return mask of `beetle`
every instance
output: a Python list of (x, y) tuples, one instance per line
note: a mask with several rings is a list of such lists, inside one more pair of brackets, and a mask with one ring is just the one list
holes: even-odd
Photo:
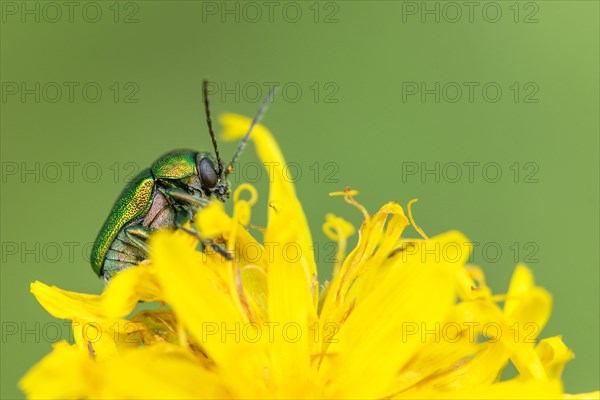
[(233, 171), (233, 166), (247, 143), (253, 128), (261, 119), (274, 94), (275, 88), (271, 90), (260, 106), (246, 134), (239, 143), (231, 162), (225, 167), (222, 163), (213, 129), (208, 98), (208, 82), (203, 80), (203, 94), (207, 125), (215, 153), (187, 149), (175, 150), (162, 155), (148, 168), (141, 171), (122, 191), (98, 234), (91, 251), (91, 264), (94, 271), (107, 282), (116, 274), (125, 269), (136, 265), (147, 258), (149, 248), (147, 242), (149, 236), (154, 230), (180, 228), (200, 239), (203, 245), (212, 247), (217, 252), (231, 260), (230, 255), (217, 244), (209, 240), (200, 238), (196, 231), (183, 227), (187, 222), (191, 221), (195, 212), (208, 204), (213, 197), (223, 202), (229, 198), (231, 190), (227, 176)]

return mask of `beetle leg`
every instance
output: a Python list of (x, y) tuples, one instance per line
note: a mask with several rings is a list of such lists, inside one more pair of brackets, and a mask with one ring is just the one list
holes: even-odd
[(216, 243), (211, 239), (202, 239), (202, 244), (205, 246), (209, 246), (216, 252), (229, 261), (233, 261), (234, 257), (226, 250), (218, 244)]
[(204, 247), (210, 246), (213, 250), (230, 261), (233, 261), (233, 256), (212, 240), (206, 238), (202, 238), (194, 225), (190, 223), (191, 229), (184, 226), (185, 223), (192, 220), (191, 210), (173, 204), (173, 200), (179, 200), (184, 202), (196, 209), (202, 208), (210, 204), (209, 200), (201, 197), (195, 196), (179, 188), (169, 187), (171, 188), (159, 188), (176, 211), (175, 219), (174, 221), (176, 228), (180, 229), (191, 235), (200, 241)]
[(197, 230), (193, 224), (191, 229), (183, 226), (178, 226), (178, 228), (182, 230), (191, 235), (200, 241), (204, 247), (210, 246), (213, 250), (219, 254), (224, 257), (229, 261), (233, 261), (233, 256), (218, 244), (211, 239), (206, 238), (202, 238)]
[(133, 245), (141, 249), (147, 254), (149, 253), (150, 249), (149, 245), (147, 243), (150, 234), (150, 230), (143, 226), (137, 225), (126, 227), (125, 232), (127, 237)]
[(167, 197), (182, 201), (190, 205), (196, 209), (202, 208), (210, 204), (209, 200), (201, 197), (192, 195), (184, 190), (179, 188), (165, 188), (164, 193)]

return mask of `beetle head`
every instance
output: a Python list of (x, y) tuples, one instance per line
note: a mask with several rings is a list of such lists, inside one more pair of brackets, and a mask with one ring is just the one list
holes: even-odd
[(229, 181), (224, 177), (220, 176), (217, 165), (214, 160), (201, 153), (198, 154), (197, 162), (198, 176), (200, 179), (202, 190), (206, 193), (214, 196), (221, 201), (224, 201), (229, 198), (231, 191)]

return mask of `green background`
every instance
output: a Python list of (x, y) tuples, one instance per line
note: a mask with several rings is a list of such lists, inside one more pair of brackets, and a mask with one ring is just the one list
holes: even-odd
[[(268, 82), (280, 82), (282, 89), (265, 119), (287, 157), (302, 173), (296, 184), (318, 246), (322, 279), (331, 273), (330, 248), (320, 228), (326, 212), (334, 212), (358, 224), (359, 212), (326, 193), (349, 186), (360, 190), (359, 200), (372, 211), (388, 200), (421, 199), (414, 209), (416, 220), (430, 235), (457, 228), (479, 244), (472, 261), (482, 266), (495, 292), (505, 291), (516, 260), (529, 261), (537, 280), (554, 295), (553, 315), (541, 337), (560, 334), (577, 355), (563, 373), (569, 393), (599, 389), (599, 280), (598, 5), (597, 1), (477, 2), (471, 17), (462, 3), (365, 1), (275, 3), (272, 17), (264, 3), (177, 1), (77, 2), (71, 17), (60, 1), (51, 6), (34, 2), (3, 2), (1, 34), (1, 134), (2, 182), (1, 207), (2, 398), (21, 397), (15, 382), (51, 349), (51, 341), (69, 338), (68, 328), (45, 312), (29, 293), (28, 284), (35, 280), (81, 292), (98, 293), (103, 289), (84, 256), (127, 177), (167, 150), (180, 147), (211, 149), (202, 113), (200, 88), (203, 77), (216, 82), (212, 111), (253, 114)], [(257, 159), (252, 146), (241, 158), (247, 180), (254, 177)], [(265, 174), (256, 183), (264, 201), (253, 211), (257, 225), (265, 222)], [(439, 103), (434, 93), (409, 95), (406, 90), (423, 83), (431, 90), (439, 82)], [(406, 175), (407, 168), (439, 169), (440, 175)], [(229, 159), (236, 145), (222, 142), (221, 151)], [(466, 82), (474, 82), (473, 99), (469, 99)], [(465, 163), (477, 163), (471, 180)], [(103, 94), (94, 102), (94, 88), (99, 86)], [(41, 84), (36, 102), (35, 83)], [(494, 100), (497, 86), (503, 94)], [(494, 183), (497, 169), (503, 175)], [(69, 99), (68, 84), (75, 88)], [(35, 93), (21, 95), (27, 87)], [(56, 85), (64, 88), (57, 97)], [(224, 6), (233, 11), (222, 15)]]

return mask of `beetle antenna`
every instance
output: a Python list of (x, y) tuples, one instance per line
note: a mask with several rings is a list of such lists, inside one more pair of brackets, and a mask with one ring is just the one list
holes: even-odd
[(224, 170), (219, 151), (218, 150), (217, 143), (215, 135), (213, 128), (212, 121), (209, 104), (208, 95), (208, 82), (205, 78), (203, 81), (203, 94), (205, 110), (207, 123), (214, 150), (216, 155), (218, 167), (218, 173), (217, 171), (218, 176), (222, 178)]
[(263, 100), (251, 123), (250, 127), (245, 135), (241, 140), (238, 145), (238, 147), (231, 161), (228, 165), (225, 171), (225, 175), (230, 174), (233, 170), (234, 165), (247, 144), (253, 129), (260, 121), (268, 108), (269, 104), (273, 101), (273, 99), (278, 87), (275, 84), (270, 90), (267, 96)]

